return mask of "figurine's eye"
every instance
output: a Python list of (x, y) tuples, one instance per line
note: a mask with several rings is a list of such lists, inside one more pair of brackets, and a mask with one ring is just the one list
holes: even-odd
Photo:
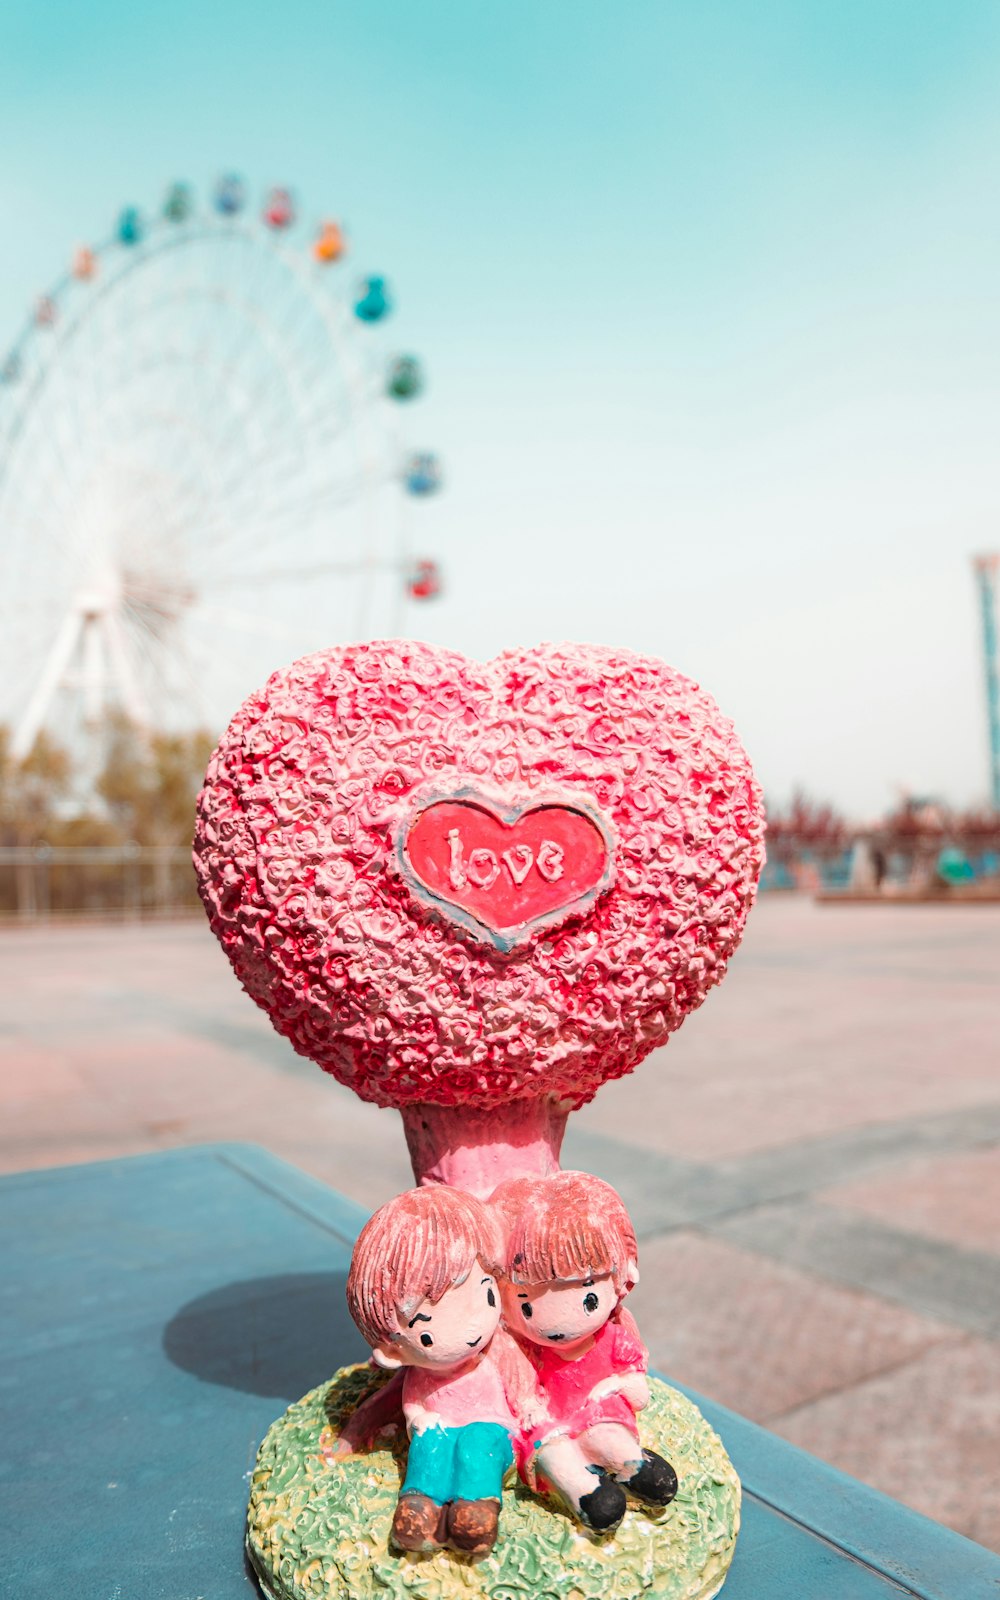
[(521, 1305), (522, 1314), (525, 1318), (530, 1320), (533, 1314), (533, 1309), (530, 1302), (523, 1302)]
[(425, 1347), (431, 1347), (433, 1343), (432, 1336), (428, 1333), (425, 1332), (421, 1334), (420, 1339), (421, 1344)]
[(585, 1296), (583, 1303), (584, 1309), (587, 1313), (593, 1313), (598, 1309), (599, 1303), (598, 1297), (595, 1293), (591, 1292)]
[(490, 1307), (495, 1307), (496, 1301), (493, 1289), (489, 1288), (487, 1295), (487, 1302)]

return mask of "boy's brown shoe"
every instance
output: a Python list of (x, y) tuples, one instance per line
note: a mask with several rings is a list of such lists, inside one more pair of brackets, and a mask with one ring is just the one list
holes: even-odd
[(448, 1509), (448, 1540), (454, 1549), (474, 1555), (485, 1555), (493, 1547), (498, 1534), (500, 1503), (497, 1499), (459, 1500), (452, 1501)]
[(418, 1493), (407, 1493), (400, 1496), (395, 1509), (392, 1526), (392, 1541), (400, 1549), (411, 1552), (425, 1552), (441, 1548), (445, 1542), (445, 1509), (425, 1495)]

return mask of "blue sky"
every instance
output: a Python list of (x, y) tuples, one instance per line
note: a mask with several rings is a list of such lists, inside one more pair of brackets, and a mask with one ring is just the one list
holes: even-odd
[(882, 809), (904, 787), (966, 803), (986, 796), (985, 720), (970, 552), (1000, 545), (1000, 7), (992, 0), (659, 0), (612, 7), (594, 0), (236, 4), (8, 3), (0, 20), (0, 346), (77, 241), (104, 233), (123, 202), (154, 202), (174, 176), (205, 186), (222, 167), (294, 185), (308, 209), (346, 219), (359, 267), (384, 268), (397, 294), (407, 342), (427, 358), (431, 388), (409, 430), (443, 454), (449, 492), (419, 514), (419, 539), (447, 568), (447, 596), (410, 617), (413, 631), (477, 655), (552, 636), (609, 640), (665, 657), (706, 684), (735, 719), (770, 794), (781, 800), (798, 783), (863, 815)]

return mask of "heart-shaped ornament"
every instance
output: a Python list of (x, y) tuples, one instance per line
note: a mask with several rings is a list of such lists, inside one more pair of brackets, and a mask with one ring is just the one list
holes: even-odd
[(405, 817), (399, 831), (399, 857), (403, 873), (418, 899), (456, 924), (505, 952), (527, 943), (542, 929), (551, 928), (588, 909), (614, 878), (613, 839), (607, 820), (579, 803), (552, 798), (526, 806), (500, 807), (474, 792), (463, 791), (423, 801), (413, 817)]
[(566, 645), (508, 652), (485, 665), (422, 643), (393, 641), (325, 650), (279, 672), (240, 709), (212, 758), (199, 804), (194, 860), (210, 921), (246, 989), (296, 1047), (366, 1098), (384, 1105), (494, 1106), (526, 1098), (580, 1105), (606, 1079), (627, 1072), (675, 1028), (721, 976), (740, 936), (764, 854), (760, 793), (735, 732), (706, 693), (664, 664), (622, 650)]

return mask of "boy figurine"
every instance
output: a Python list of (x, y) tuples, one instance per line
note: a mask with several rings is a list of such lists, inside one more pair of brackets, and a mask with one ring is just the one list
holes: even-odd
[(491, 1549), (497, 1537), (503, 1478), (513, 1463), (512, 1441), (520, 1402), (534, 1379), (508, 1333), (498, 1330), (502, 1304), (497, 1280), (502, 1243), (497, 1222), (483, 1204), (470, 1195), (442, 1184), (405, 1192), (378, 1210), (362, 1230), (355, 1247), (346, 1291), (350, 1312), (383, 1369), (403, 1369), (402, 1406), (410, 1441), (406, 1473), (393, 1519), (392, 1538), (398, 1548), (417, 1553), (445, 1545), (479, 1557)]

